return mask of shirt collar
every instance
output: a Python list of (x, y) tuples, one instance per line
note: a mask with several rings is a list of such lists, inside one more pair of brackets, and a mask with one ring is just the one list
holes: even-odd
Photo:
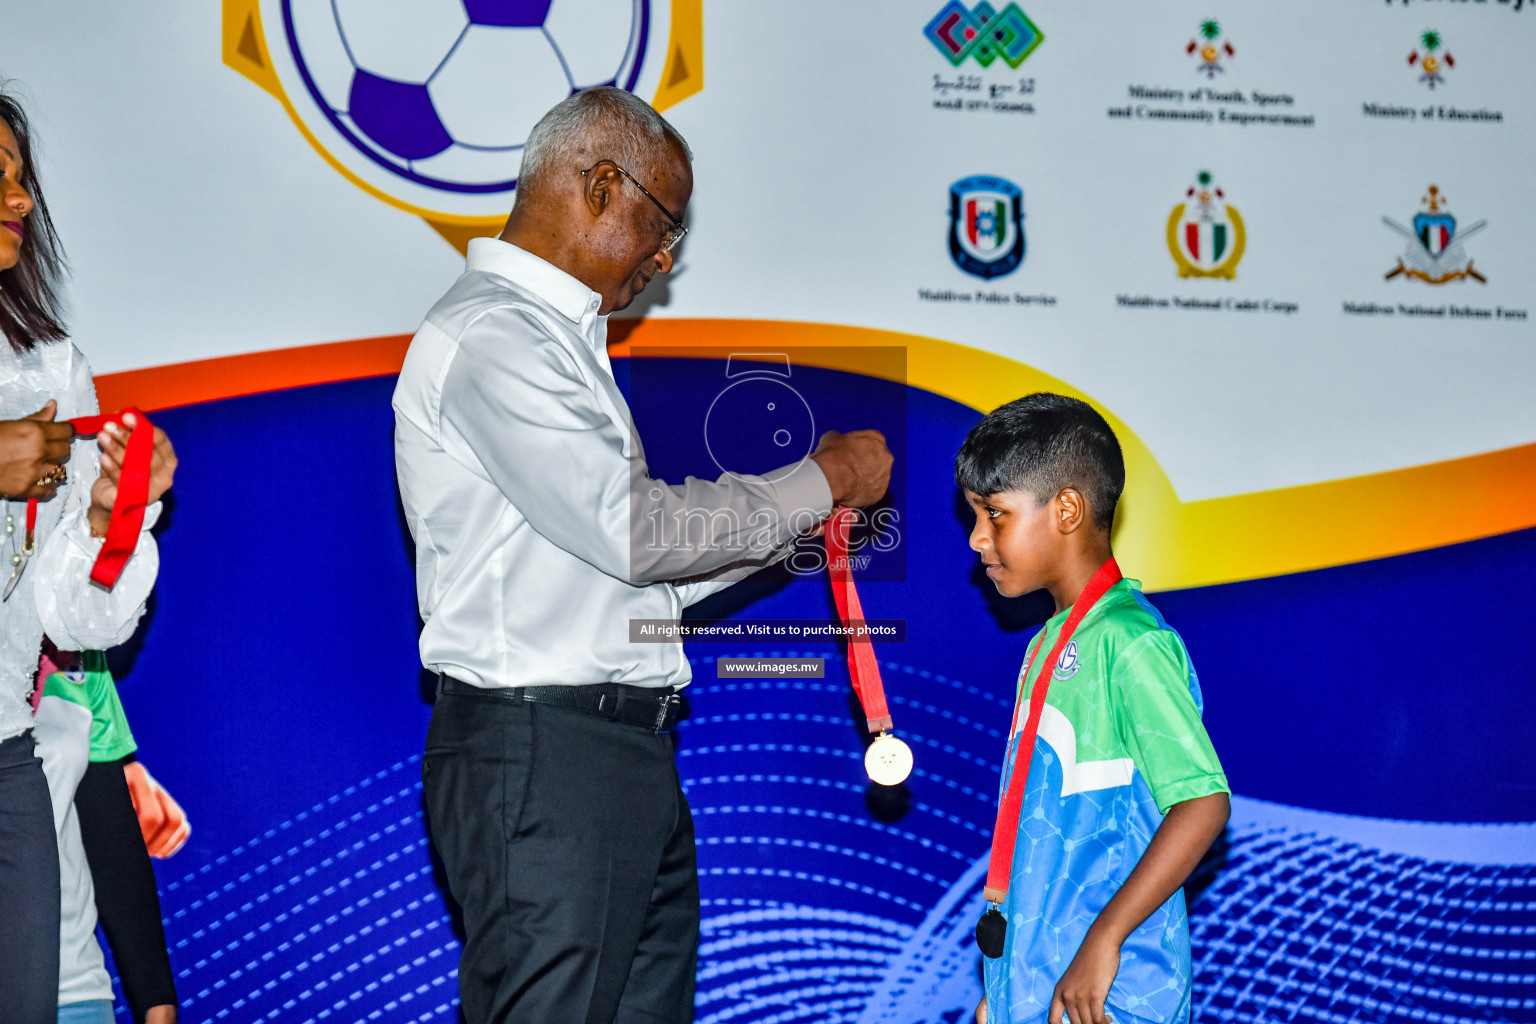
[(467, 250), (467, 270), (488, 272), (503, 277), (546, 302), (573, 324), (582, 325), (594, 316), (601, 303), (601, 297), (576, 278), (534, 254), (500, 239), (487, 237), (470, 239)]

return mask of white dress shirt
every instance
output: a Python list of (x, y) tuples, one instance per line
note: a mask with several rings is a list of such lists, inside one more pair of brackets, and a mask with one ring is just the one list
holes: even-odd
[[(62, 650), (106, 649), (125, 642), (134, 633), (157, 575), (159, 562), (157, 544), (149, 531), (160, 516), (160, 502), (148, 507), (137, 547), (111, 592), (88, 580), (102, 541), (91, 537), (88, 516), (91, 487), (99, 473), (98, 449), (93, 435), (74, 440), (66, 482), (51, 500), (39, 502), (34, 551), (14, 593), (0, 607), (0, 741), (33, 727), (29, 696), (33, 689), (44, 633)], [(97, 414), (99, 410), (90, 370), (83, 355), (68, 341), (40, 345), (20, 354), (0, 335), (0, 420), (15, 420), (40, 410), (50, 398), (58, 400), (57, 420)], [(15, 530), (9, 537), (0, 532), (0, 588), (11, 574), (10, 555), (22, 548), (27, 506), (24, 500), (0, 501), (0, 530), (8, 514)]]
[[(684, 685), (691, 676), (680, 643), (630, 643), (630, 619), (677, 620), (685, 606), (787, 553), (795, 537), (831, 513), (832, 495), (820, 468), (809, 459), (761, 477), (729, 475), (673, 485), (651, 478), (628, 409), (611, 373), (599, 296), (575, 278), (519, 247), (484, 237), (469, 242), (467, 270), (431, 311), (409, 347), (394, 395), (396, 469), (405, 515), (414, 540), (423, 665), (478, 686), (499, 687), (617, 682), (643, 686)], [(692, 512), (716, 531), (710, 543), (657, 545), (649, 526), (685, 522)]]

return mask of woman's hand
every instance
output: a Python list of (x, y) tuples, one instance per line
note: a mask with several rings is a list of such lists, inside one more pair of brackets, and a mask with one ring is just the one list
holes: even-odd
[[(97, 436), (101, 452), (100, 473), (92, 488), (92, 500), (89, 516), (93, 535), (104, 536), (115, 501), (129, 434), (137, 422), (132, 412), (123, 416), (123, 425), (108, 424)], [(154, 445), (147, 503), (158, 501), (171, 486), (178, 463), (174, 448), (163, 430), (157, 427), (154, 431)]]
[(45, 483), (39, 483), (68, 461), (73, 430), (68, 422), (53, 422), (57, 404), (51, 399), (42, 409), (21, 420), (0, 421), (0, 494), (8, 498), (46, 500), (54, 495), (63, 477)]

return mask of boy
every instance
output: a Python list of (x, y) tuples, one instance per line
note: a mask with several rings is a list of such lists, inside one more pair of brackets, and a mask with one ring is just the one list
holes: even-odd
[[(976, 1012), (981, 1024), (1062, 1024), (1182, 1024), (1190, 1019), (1191, 958), (1182, 884), (1227, 822), (1229, 787), (1200, 718), (1201, 694), (1183, 643), (1141, 593), (1138, 581), (1121, 579), (1109, 545), (1114, 512), (1125, 481), (1120, 444), (1103, 418), (1080, 400), (1040, 392), (1003, 405), (972, 429), (956, 459), (956, 477), (977, 517), (970, 539), (999, 593), (1012, 598), (1045, 588), (1057, 610), (1031, 646), (1020, 676), (1019, 705), (1002, 775), (1005, 798), (994, 843), (987, 897), (1002, 904), (977, 930), (985, 957), (985, 997)], [(1015, 774), (1018, 747), (1036, 722), (1035, 740)], [(1008, 814), (1011, 789), (1017, 815)]]

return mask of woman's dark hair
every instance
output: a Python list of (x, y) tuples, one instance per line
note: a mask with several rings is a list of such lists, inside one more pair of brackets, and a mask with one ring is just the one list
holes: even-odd
[(24, 110), (16, 97), (4, 91), (4, 83), (0, 83), (0, 117), (9, 127), (17, 142), (22, 169), (19, 183), (31, 196), (34, 206), (26, 221), (26, 232), (16, 266), (0, 272), (0, 329), (14, 350), (22, 353), (41, 343), (58, 341), (68, 337), (62, 315), (59, 285), (65, 269), (62, 249), (37, 177), (31, 128)]

